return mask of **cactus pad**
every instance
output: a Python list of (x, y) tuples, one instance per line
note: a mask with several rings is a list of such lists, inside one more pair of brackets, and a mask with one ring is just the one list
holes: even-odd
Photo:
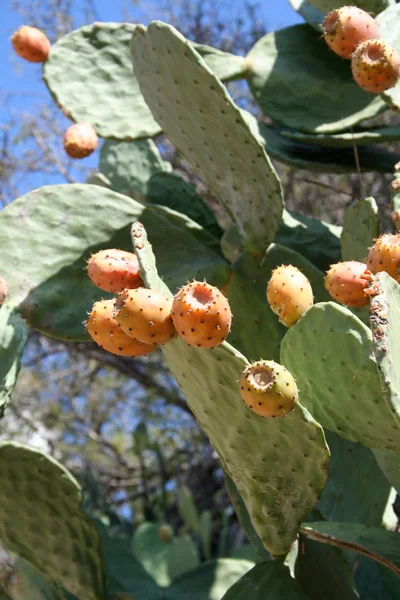
[(400, 494), (400, 455), (392, 452), (388, 452), (379, 450), (374, 450), (373, 452), (376, 460), (387, 480), (395, 489)]
[(222, 600), (267, 600), (283, 600), (309, 600), (309, 597), (304, 594), (299, 583), (292, 578), (289, 569), (283, 563), (273, 561), (266, 563), (261, 563), (257, 565), (234, 584), (223, 597)]
[(0, 444), (0, 475), (2, 491), (0, 498), (0, 537), (5, 547), (11, 552), (20, 556), (52, 580), (61, 584), (75, 595), (90, 600), (105, 600), (104, 568), (99, 537), (92, 523), (81, 509), (81, 492), (78, 483), (62, 465), (50, 457), (36, 450), (16, 443), (5, 442)]
[(291, 130), (282, 130), (282, 136), (286, 137), (300, 143), (336, 148), (342, 148), (367, 145), (372, 143), (377, 144), (388, 142), (397, 142), (400, 138), (400, 126), (382, 126), (380, 127), (356, 127), (352, 132), (344, 132), (333, 134), (312, 134)]
[(151, 140), (141, 140), (134, 142), (115, 142), (106, 140), (103, 145), (100, 152), (100, 170), (103, 175), (107, 177), (111, 188), (119, 193), (127, 195), (138, 200), (146, 194), (148, 183), (152, 174), (158, 171), (167, 171), (171, 170), (171, 165), (163, 160), (155, 143)]
[(356, 261), (365, 262), (367, 257), (369, 248), (373, 245), (375, 239), (379, 234), (379, 221), (378, 210), (376, 202), (372, 196), (355, 201), (344, 210), (344, 223), (341, 237), (342, 259), (345, 261)]
[(281, 361), (293, 374), (297, 379), (301, 401), (321, 424), (348, 440), (360, 443), (368, 447), (394, 451), (400, 451), (400, 428), (397, 422), (397, 414), (383, 398), (376, 363), (372, 355), (372, 341), (371, 331), (346, 308), (329, 302), (314, 305), (299, 322), (290, 328), (282, 342), (281, 351)]
[(258, 41), (247, 56), (248, 68), (247, 78), (251, 91), (265, 114), (279, 123), (302, 131), (328, 133), (339, 131), (354, 125), (363, 119), (373, 117), (384, 108), (384, 103), (379, 97), (373, 98), (354, 83), (348, 64), (330, 51), (320, 34), (307, 25), (296, 25), (266, 35)]
[[(280, 223), (283, 205), (282, 192), (279, 180), (261, 144), (252, 134), (241, 112), (235, 105), (224, 87), (211, 71), (199, 54), (191, 47), (188, 41), (171, 26), (158, 22), (152, 22), (147, 29), (140, 27), (136, 28), (132, 41), (132, 53), (134, 69), (143, 94), (155, 117), (169, 138), (191, 164), (195, 171), (212, 190), (227, 212), (234, 220), (249, 251), (262, 252), (273, 239)], [(243, 197), (249, 198), (249, 202), (243, 203)], [(167, 104), (165, 98), (171, 99)]]
[(44, 79), (56, 103), (67, 117), (77, 122), (90, 123), (100, 137), (128, 140), (152, 137), (161, 131), (144, 100), (133, 72), (129, 52), (129, 43), (136, 26), (131, 24), (111, 23), (95, 23), (80, 28), (63, 37), (53, 45), (49, 57), (44, 66)]
[(17, 312), (13, 310), (7, 305), (3, 305), (0, 310), (0, 411), (0, 419), (3, 415), (4, 411), (10, 400), (11, 395), (15, 385), (20, 368), (22, 355), (27, 338), (27, 327), (25, 322)]
[(380, 272), (376, 277), (372, 287), (377, 294), (371, 298), (370, 315), (372, 334), (373, 351), (376, 359), (384, 397), (393, 417), (393, 426), (395, 423), (400, 431), (400, 376), (398, 367), (399, 363), (398, 322), (400, 315), (400, 285), (385, 272)]
[[(398, 26), (397, 26), (400, 15), (400, 4), (396, 4), (389, 7), (378, 15), (377, 20), (379, 26), (381, 39), (394, 47), (400, 53), (400, 38)], [(396, 85), (381, 94), (382, 99), (387, 103), (392, 110), (397, 111), (400, 109), (400, 81), (398, 81)]]
[[(110, 296), (94, 286), (87, 275), (85, 268), (86, 261), (92, 253), (105, 248), (118, 248), (131, 251), (130, 224), (140, 219), (148, 229), (152, 244), (160, 257), (159, 264), (160, 272), (168, 286), (174, 291), (198, 270), (217, 265), (226, 265), (223, 259), (191, 235), (192, 227), (202, 232), (201, 227), (179, 214), (159, 206), (144, 206), (127, 197), (98, 186), (83, 184), (71, 184), (44, 187), (29, 193), (10, 204), (0, 213), (0, 254), (3, 275), (8, 280), (12, 302), (20, 306), (21, 312), (32, 327), (57, 338), (84, 340), (89, 339), (82, 323), (91, 309), (93, 302)], [(36, 261), (31, 259), (38, 254), (38, 247), (41, 252)], [(165, 241), (168, 240), (168, 253), (165, 253)], [(22, 218), (25, 227), (20, 227)]]
[[(360, 0), (355, 3), (358, 7), (370, 13), (375, 16), (382, 12), (389, 6), (393, 4), (396, 0)], [(339, 8), (347, 4), (346, 0), (306, 0), (312, 5), (323, 13), (327, 13), (336, 8)]]

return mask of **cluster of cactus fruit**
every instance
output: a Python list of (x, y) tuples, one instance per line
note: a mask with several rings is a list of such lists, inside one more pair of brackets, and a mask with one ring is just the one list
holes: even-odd
[[(0, 213), (1, 298), (0, 341), (4, 355), (0, 409), (3, 414), (15, 383), (26, 338), (26, 324), (56, 339), (98, 343), (105, 351), (138, 359), (159, 347), (189, 406), (219, 457), (232, 503), (260, 562), (256, 563), (230, 558), (195, 567), (175, 579), (151, 577), (145, 559), (142, 566), (100, 526), (97, 532), (80, 509), (80, 489), (63, 467), (51, 458), (16, 444), (0, 444), (0, 477), (5, 486), (9, 476), (23, 482), (31, 502), (29, 516), (19, 501), (20, 484), (0, 498), (0, 539), (8, 549), (82, 600), (234, 599), (305, 600), (337, 599), (387, 600), (400, 596), (400, 536), (390, 530), (393, 490), (400, 491), (400, 402), (398, 324), (400, 313), (400, 233), (381, 233), (375, 199), (359, 198), (345, 209), (343, 228), (285, 210), (281, 185), (270, 157), (292, 166), (319, 171), (397, 171), (392, 185), (393, 225), (400, 230), (399, 157), (374, 144), (400, 139), (399, 127), (375, 127), (364, 123), (387, 108), (399, 109), (400, 6), (388, 0), (365, 0), (354, 7), (324, 0), (290, 1), (308, 22), (263, 36), (245, 58), (187, 41), (173, 26), (157, 21), (147, 27), (122, 23), (94, 23), (61, 38), (52, 48), (41, 32), (24, 26), (11, 39), (16, 52), (28, 61), (44, 63), (44, 80), (61, 111), (75, 122), (65, 133), (64, 146), (69, 156), (80, 159), (94, 152), (101, 137), (100, 170), (88, 183), (47, 186), (15, 200)], [(212, 212), (193, 187), (172, 171), (151, 139), (163, 132), (214, 194), (231, 225), (223, 233)], [(244, 78), (262, 111), (273, 123), (268, 125), (235, 105), (223, 82)], [(63, 533), (62, 551), (53, 541), (54, 527), (44, 527), (39, 551), (32, 515), (41, 515), (46, 524), (57, 518)], [(170, 530), (155, 526), (155, 543), (170, 543)], [(40, 263), (31, 260), (40, 242)], [(351, 71), (335, 53), (353, 63)]]

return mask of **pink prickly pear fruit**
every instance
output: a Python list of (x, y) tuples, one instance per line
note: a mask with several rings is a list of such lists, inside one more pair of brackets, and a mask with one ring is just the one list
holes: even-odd
[(299, 320), (302, 315), (313, 305), (313, 294), (310, 282), (306, 276), (298, 269), (291, 265), (282, 265), (274, 270), (267, 286), (267, 299), (271, 309), (279, 318), (280, 322), (289, 327)]
[(379, 37), (379, 28), (377, 23), (371, 15), (363, 10), (355, 6), (345, 6), (331, 11), (326, 17), (323, 24), (323, 32), (325, 40), (328, 45), (335, 53), (344, 58), (350, 58), (359, 44), (367, 40)]
[(1, 276), (0, 277), (0, 306), (3, 304), (6, 299), (8, 295), (8, 285), (5, 279)]
[(373, 93), (378, 94), (394, 86), (398, 82), (400, 71), (400, 56), (394, 48), (388, 44), (380, 40), (372, 39), (364, 42), (358, 46), (352, 57), (351, 65), (353, 77), (357, 84), (366, 91)]
[(129, 336), (131, 336), (143, 343), (160, 345), (169, 342), (177, 335), (171, 318), (172, 299), (168, 298), (163, 294), (155, 290), (143, 288), (137, 288), (132, 290), (126, 289), (120, 292), (115, 302), (114, 315), (122, 330)]
[(114, 299), (109, 300), (103, 300), (95, 303), (86, 323), (86, 329), (94, 341), (101, 347), (109, 352), (117, 355), (133, 357), (143, 356), (148, 354), (158, 348), (154, 345), (144, 344), (125, 334), (119, 326), (113, 315), (114, 303)]
[(102, 290), (113, 293), (117, 293), (127, 288), (134, 289), (143, 285), (143, 282), (140, 276), (140, 269), (138, 260), (135, 254), (117, 249), (106, 249), (98, 252), (92, 255), (88, 262), (87, 269), (88, 274), (93, 283)]
[(394, 280), (400, 283), (400, 233), (395, 234), (383, 234), (376, 240), (374, 245), (370, 248), (367, 259), (367, 268), (374, 274), (383, 271), (387, 272)]
[(364, 263), (356, 261), (346, 261), (332, 265), (325, 277), (325, 287), (331, 296), (340, 303), (349, 306), (358, 307), (362, 307), (369, 304), (369, 297), (365, 292), (372, 275)]
[(17, 55), (29, 62), (36, 63), (43, 63), (48, 57), (51, 47), (50, 41), (43, 32), (36, 28), (28, 26), (22, 26), (12, 35), (11, 40), (12, 45)]
[(171, 312), (174, 325), (179, 336), (183, 338), (188, 345), (200, 348), (211, 348), (221, 345), (229, 334), (232, 320), (231, 310), (227, 299), (218, 288), (207, 283), (194, 280), (181, 288), (174, 298)]
[(242, 398), (249, 408), (262, 417), (282, 417), (293, 409), (298, 399), (298, 390), (295, 379), (289, 371), (283, 366), (273, 361), (260, 360), (247, 366), (243, 372), (240, 381), (240, 391)]
[(95, 131), (91, 125), (83, 123), (78, 123), (73, 125), (67, 129), (64, 135), (64, 148), (66, 152), (71, 158), (78, 159), (84, 158), (92, 154), (97, 147), (98, 141), (98, 137)]

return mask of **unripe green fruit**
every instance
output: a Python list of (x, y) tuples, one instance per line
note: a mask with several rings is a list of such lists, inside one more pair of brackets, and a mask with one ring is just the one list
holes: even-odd
[(283, 366), (273, 361), (260, 360), (247, 366), (243, 372), (240, 381), (240, 389), (241, 395), (244, 401), (254, 412), (263, 417), (282, 417), (293, 409), (298, 398), (298, 390), (295, 380), (289, 371)]

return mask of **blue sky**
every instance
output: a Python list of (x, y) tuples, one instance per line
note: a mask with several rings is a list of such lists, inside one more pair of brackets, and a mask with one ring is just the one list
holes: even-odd
[[(0, 127), (8, 121), (10, 113), (17, 111), (24, 111), (28, 113), (31, 107), (48, 101), (49, 94), (46, 88), (40, 81), (41, 65), (29, 64), (13, 54), (10, 39), (11, 33), (24, 23), (21, 16), (17, 12), (11, 10), (12, 0), (0, 0), (0, 54), (3, 58), (0, 73)], [(265, 0), (261, 3), (261, 10), (260, 19), (266, 24), (269, 31), (277, 29), (303, 21), (290, 5), (289, 0)], [(119, 0), (112, 2), (108, 0), (93, 0), (98, 16), (98, 20), (105, 21), (120, 21), (124, 19), (121, 6), (123, 2)], [(161, 18), (159, 8), (161, 0), (143, 0), (138, 7), (134, 8), (134, 18), (145, 24), (154, 19)], [(97, 157), (93, 155), (81, 162), (89, 167), (96, 167)], [(34, 187), (48, 183), (57, 183), (57, 181), (42, 180), (34, 175)], [(234, 9), (242, 5), (242, 0), (232, 0), (231, 5)], [(23, 191), (27, 191), (32, 188), (33, 180), (27, 183), (27, 190), (22, 186)], [(60, 176), (60, 181), (64, 182)]]

